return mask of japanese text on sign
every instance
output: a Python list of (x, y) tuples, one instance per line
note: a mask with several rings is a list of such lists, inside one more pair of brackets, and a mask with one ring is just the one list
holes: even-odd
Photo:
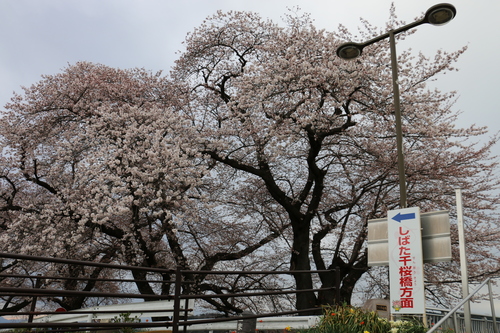
[(423, 286), (423, 267), (419, 209), (417, 208), (407, 208), (399, 210), (390, 211), (388, 216), (389, 254), (389, 260), (392, 313), (401, 313), (416, 314), (423, 313), (425, 306), (425, 302)]

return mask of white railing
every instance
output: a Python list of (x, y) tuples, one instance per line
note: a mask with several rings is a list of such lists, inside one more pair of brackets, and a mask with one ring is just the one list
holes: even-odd
[[(135, 317), (139, 318), (150, 317), (172, 317), (174, 310), (174, 300), (161, 300), (159, 301), (154, 301), (98, 306), (43, 316), (34, 319), (34, 322), (67, 323), (82, 322), (80, 323), (91, 322), (108, 321), (126, 313), (130, 313), (132, 318)], [(189, 300), (187, 308), (191, 313), (194, 306), (194, 300)], [(186, 309), (184, 300), (180, 305), (180, 309), (181, 311)]]
[[(429, 321), (429, 316), (434, 316), (434, 318), (442, 317), (426, 333), (431, 333), (437, 330), (452, 328), (455, 332), (460, 333), (499, 333), (499, 328), (496, 319), (495, 309), (492, 290), (491, 279), (489, 278), (482, 283), (471, 293), (461, 301), (451, 310), (447, 310), (439, 309), (439, 311), (448, 312), (444, 315), (434, 314), (427, 314), (428, 318), (428, 323), (433, 323), (433, 317)], [(470, 314), (465, 313), (461, 316), (458, 315), (458, 310), (486, 285), (488, 285), (491, 310), (491, 317), (483, 316), (476, 316), (469, 318), (465, 317)], [(466, 321), (470, 320), (472, 332), (466, 332)]]
[[(452, 316), (440, 324), (439, 321), (451, 310), (447, 309), (428, 308), (427, 317), (428, 327), (435, 327), (437, 322), (440, 326), (439, 330), (451, 329), (457, 333), (462, 333), (466, 332), (465, 325), (464, 313), (460, 311), (455, 312)], [(497, 329), (500, 329), (500, 324), (497, 319), (490, 316), (482, 315), (474, 315), (473, 313), (471, 320), (472, 333), (495, 333), (494, 325), (497, 325)]]

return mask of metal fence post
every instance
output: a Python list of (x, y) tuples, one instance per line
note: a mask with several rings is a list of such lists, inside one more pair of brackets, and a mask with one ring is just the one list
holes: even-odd
[(340, 287), (341, 283), (340, 274), (340, 269), (337, 265), (334, 270), (335, 274), (335, 297), (336, 305), (341, 305)]
[[(30, 313), (28, 317), (28, 323), (32, 323), (34, 318), (34, 313), (36, 308), (36, 304), (38, 299), (37, 296), (33, 296), (32, 298), (32, 302), (30, 308)], [(42, 281), (38, 276), (35, 280), (35, 288), (38, 289), (41, 287)]]
[(182, 277), (180, 267), (178, 266), (176, 270), (175, 276), (174, 297), (174, 302), (173, 311), (174, 309), (172, 324), (172, 333), (177, 333), (179, 332), (178, 325), (179, 325), (180, 313), (181, 309), (180, 308), (180, 301), (181, 289)]
[(496, 321), (496, 317), (494, 301), (492, 289), (492, 281), (488, 279), (489, 301), (490, 299), (491, 314), (493, 322), (493, 329), (494, 333), (498, 333), (498, 329)]
[(454, 328), (455, 332), (458, 332), (459, 326), (460, 328), (458, 321), (457, 315), (456, 311), (453, 315), (453, 320)]
[[(469, 293), (469, 284), (468, 269), (466, 253), (465, 235), (463, 213), (463, 209), (462, 196), (461, 189), (457, 188), (456, 191), (457, 220), (457, 225), (459, 237), (459, 242), (460, 264), (461, 269), (462, 289), (462, 296), (464, 299), (468, 299)], [(464, 305), (464, 311), (465, 333), (472, 333), (471, 318), (470, 301), (467, 301)]]
[(243, 318), (237, 321), (237, 328), (236, 332), (239, 333), (253, 333), (257, 330), (256, 329), (257, 318), (245, 318), (245, 316), (253, 315), (253, 313), (249, 312), (243, 312), (242, 314)]

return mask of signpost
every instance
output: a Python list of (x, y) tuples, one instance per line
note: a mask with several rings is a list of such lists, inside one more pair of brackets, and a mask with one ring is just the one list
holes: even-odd
[(391, 315), (404, 314), (422, 315), (425, 323), (425, 295), (423, 279), (423, 262), (430, 262), (451, 261), (451, 245), (449, 211), (440, 211), (421, 213), (418, 207), (388, 211), (388, 218), (368, 220), (368, 266), (389, 265), (391, 310)]
[(420, 215), (420, 211), (418, 207), (413, 207), (389, 211), (387, 220), (389, 259), (391, 314), (425, 314), (425, 299), (421, 228)]
[[(423, 256), (424, 263), (452, 261), (449, 211), (434, 211), (432, 212), (420, 213), (420, 218), (422, 238)], [(380, 219), (373, 219), (368, 221), (368, 266), (389, 266), (387, 218)]]

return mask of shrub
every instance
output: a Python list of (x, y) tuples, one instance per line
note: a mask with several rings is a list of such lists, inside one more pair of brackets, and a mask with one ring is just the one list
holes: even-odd
[(404, 320), (392, 321), (390, 322), (391, 326), (391, 333), (424, 333), (428, 330), (422, 325), (422, 323), (415, 319), (411, 319), (409, 320)]
[(362, 309), (350, 306), (345, 305), (337, 306), (325, 307), (323, 316), (317, 326), (308, 329), (301, 332), (304, 333), (422, 333), (426, 332), (425, 327), (418, 320), (406, 320), (390, 321), (379, 316), (376, 312), (370, 311), (366, 311)]
[[(116, 323), (139, 323), (141, 319), (137, 316), (133, 316), (129, 313), (122, 313), (118, 315), (120, 316), (115, 316), (111, 321), (111, 322)], [(118, 333), (132, 333), (136, 331), (134, 328), (124, 326), (123, 328), (119, 328), (117, 332)]]

